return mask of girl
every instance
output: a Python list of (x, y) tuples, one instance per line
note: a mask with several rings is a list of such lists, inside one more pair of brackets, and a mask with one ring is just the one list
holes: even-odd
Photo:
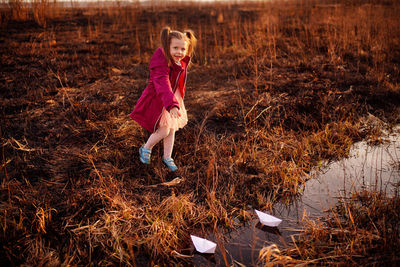
[(148, 84), (143, 92), (130, 116), (144, 128), (148, 130), (152, 133), (146, 143), (140, 147), (139, 151), (140, 161), (145, 164), (150, 164), (150, 160), (152, 149), (157, 143), (163, 140), (164, 149), (163, 162), (172, 172), (178, 169), (171, 157), (175, 138), (175, 132), (187, 124), (187, 115), (183, 100), (185, 92), (187, 69), (197, 41), (192, 31), (188, 30), (183, 33), (178, 31), (171, 31), (168, 26), (161, 31), (161, 46), (155, 52), (152, 57), (149, 65), (150, 71), (150, 76)]

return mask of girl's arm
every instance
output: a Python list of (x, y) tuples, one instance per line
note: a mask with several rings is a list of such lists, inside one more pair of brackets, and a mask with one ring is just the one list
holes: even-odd
[(176, 106), (179, 110), (179, 104), (174, 95), (172, 91), (171, 82), (170, 84), (169, 77), (169, 67), (167, 66), (158, 66), (152, 69), (151, 69), (153, 80), (154, 87), (157, 94), (160, 98), (162, 100), (163, 104), (167, 111), (171, 111), (169, 110)]
[(174, 95), (172, 91), (171, 84), (169, 80), (169, 75), (170, 69), (167, 61), (165, 57), (164, 53), (160, 47), (155, 52), (150, 62), (150, 75), (154, 85), (156, 93), (160, 98), (162, 100), (163, 104), (167, 111), (170, 111), (171, 108), (175, 107), (179, 108), (179, 104)]

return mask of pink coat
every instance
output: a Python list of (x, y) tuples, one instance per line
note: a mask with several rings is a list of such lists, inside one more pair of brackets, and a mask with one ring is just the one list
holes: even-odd
[[(156, 130), (162, 113), (163, 107), (168, 111), (175, 106), (179, 108), (179, 104), (174, 95), (175, 90), (178, 88), (181, 92), (182, 97), (184, 98), (187, 66), (190, 60), (189, 55), (182, 59), (182, 66), (172, 63), (169, 67), (162, 48), (158, 48), (153, 55), (150, 61), (149, 67), (150, 69), (150, 76), (149, 81), (130, 116), (144, 128), (148, 130), (152, 133)], [(179, 78), (184, 75), (183, 83), (179, 83)]]

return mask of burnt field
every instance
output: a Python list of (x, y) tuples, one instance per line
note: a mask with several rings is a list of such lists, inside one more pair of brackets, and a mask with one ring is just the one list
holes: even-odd
[[(344, 158), (354, 142), (365, 139), (378, 143), (383, 127), (370, 122), (372, 117), (384, 122), (386, 130), (399, 123), (400, 83), (400, 6), (394, 1), (327, 3), (294, 1), (287, 3), (274, 3), (233, 5), (223, 4), (185, 4), (155, 7), (117, 7), (64, 8), (46, 3), (28, 8), (17, 2), (1, 10), (0, 44), (1, 66), (0, 82), (1, 106), (0, 114), (1, 158), (0, 216), (1, 234), (0, 262), (15, 265), (88, 265), (92, 263), (101, 265), (190, 264), (190, 234), (212, 232), (221, 237), (223, 229), (231, 229), (252, 217), (248, 207), (272, 211), (275, 202), (288, 202), (299, 194), (299, 185), (304, 183), (310, 170), (322, 161)], [(149, 135), (128, 116), (147, 83), (149, 58), (158, 46), (159, 31), (166, 25), (179, 30), (192, 29), (198, 39), (198, 46), (189, 71), (185, 104), (188, 110), (189, 124), (177, 133), (174, 154), (183, 181), (175, 186), (158, 185), (175, 177), (161, 163), (162, 145), (155, 146), (151, 167), (143, 166), (138, 159), (138, 150)], [(384, 220), (372, 227), (360, 209), (351, 210), (360, 217), (351, 217), (342, 210), (341, 217), (354, 223), (340, 226), (355, 231), (355, 235), (337, 237), (333, 247), (331, 238), (317, 239), (330, 233), (313, 229), (310, 240), (296, 250), (286, 249), (287, 257), (275, 258), (284, 262), (332, 264), (398, 261), (400, 199), (365, 193), (360, 196), (361, 201), (371, 200), (377, 205), (371, 216)], [(360, 247), (345, 250), (355, 240), (362, 241)], [(312, 245), (314, 253), (303, 253)], [(394, 220), (386, 221), (382, 214), (389, 216)], [(387, 249), (387, 253), (380, 252), (377, 247)]]

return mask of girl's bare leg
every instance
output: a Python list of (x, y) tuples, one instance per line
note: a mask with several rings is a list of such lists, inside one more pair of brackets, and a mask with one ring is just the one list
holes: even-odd
[(164, 141), (164, 159), (171, 158), (172, 153), (174, 144), (175, 136), (175, 131), (174, 129), (170, 129), (169, 134), (165, 137), (163, 141)]
[(148, 149), (152, 149), (155, 145), (163, 139), (165, 139), (170, 133), (170, 128), (166, 127), (160, 127), (153, 133), (152, 133), (144, 146), (144, 148)]

